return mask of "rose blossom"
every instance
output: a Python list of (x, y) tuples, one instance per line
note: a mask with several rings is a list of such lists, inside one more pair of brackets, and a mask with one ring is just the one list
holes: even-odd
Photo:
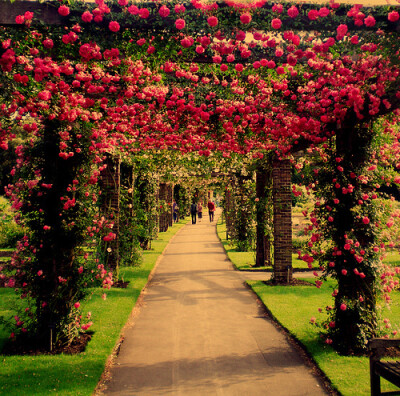
[(214, 16), (212, 16), (207, 19), (207, 22), (210, 27), (214, 27), (218, 25), (218, 18)]
[(272, 28), (277, 30), (278, 28), (279, 30), (282, 25), (282, 21), (278, 18), (274, 18), (271, 22), (271, 24)]
[(245, 13), (240, 16), (240, 20), (242, 24), (247, 24), (251, 22), (252, 18), (250, 14), (249, 13)]
[(88, 23), (92, 21), (93, 17), (93, 16), (89, 11), (85, 11), (82, 15), (81, 17), (82, 21)]
[(65, 6), (66, 5), (62, 5), (58, 8), (58, 12), (61, 16), (65, 16), (69, 15), (70, 11), (69, 7)]
[(299, 12), (296, 6), (291, 6), (288, 10), (287, 12), (289, 16), (289, 17), (294, 18), (299, 14)]
[(391, 22), (395, 22), (399, 20), (399, 13), (397, 11), (393, 11), (388, 14), (388, 20)]
[(159, 15), (164, 18), (169, 16), (170, 12), (169, 8), (164, 5), (159, 9)]
[(109, 24), (109, 29), (113, 32), (118, 32), (120, 30), (120, 26), (118, 22), (114, 21), (111, 21)]
[(150, 13), (148, 9), (147, 8), (143, 8), (139, 10), (139, 14), (140, 18), (145, 19), (147, 19), (149, 17)]
[(368, 27), (372, 27), (374, 26), (376, 22), (374, 17), (370, 15), (369, 17), (368, 15), (368, 17), (364, 19), (364, 24)]
[(182, 30), (185, 26), (185, 20), (181, 19), (177, 19), (175, 23), (175, 25), (178, 30)]

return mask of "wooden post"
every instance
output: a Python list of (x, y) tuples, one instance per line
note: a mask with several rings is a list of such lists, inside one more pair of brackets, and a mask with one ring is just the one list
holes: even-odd
[[(108, 154), (105, 162), (107, 166), (105, 170), (101, 174), (102, 196), (101, 211), (105, 214), (106, 218), (111, 219), (114, 223), (113, 229), (111, 231), (116, 234), (116, 238), (108, 243), (105, 247), (106, 262), (110, 269), (115, 270), (118, 268), (119, 262), (119, 234), (120, 204), (119, 206), (120, 198), (120, 165), (121, 161), (120, 157), (114, 157), (110, 154)], [(112, 249), (109, 252), (108, 249)]]
[(267, 182), (267, 174), (263, 168), (261, 168), (256, 171), (256, 195), (257, 199), (256, 206), (256, 219), (257, 223), (256, 228), (256, 260), (255, 267), (263, 267), (266, 261), (265, 238), (265, 226), (266, 216), (265, 199), (266, 197), (265, 190)]

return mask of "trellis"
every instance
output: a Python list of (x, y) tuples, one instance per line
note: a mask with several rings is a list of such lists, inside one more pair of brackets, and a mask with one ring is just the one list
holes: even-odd
[[(140, 5), (144, 5), (150, 9), (148, 11), (150, 15), (149, 19), (139, 19), (137, 17), (135, 22), (133, 17), (123, 21), (123, 16), (118, 19), (121, 23), (122, 28), (133, 28), (137, 31), (145, 32), (150, 34), (162, 32), (166, 32), (173, 26), (174, 18), (165, 18), (162, 23), (155, 17), (158, 9), (159, 5), (154, 3), (143, 3)], [(306, 13), (304, 12), (298, 21), (292, 20), (286, 17), (285, 24), (288, 29), (299, 30), (320, 30), (323, 39), (326, 35), (332, 37), (332, 33), (336, 31), (336, 24), (335, 20), (304, 20)], [(347, 124), (341, 130), (339, 127), (331, 126), (333, 131), (338, 132), (337, 141), (337, 146), (338, 152), (345, 151), (349, 142), (350, 146), (355, 144), (354, 135), (351, 128), (358, 125), (353, 119), (346, 119)], [(43, 18), (50, 24), (54, 23), (59, 26), (66, 25), (69, 20), (56, 15), (56, 8), (52, 9), (52, 6), (34, 4), (30, 2), (24, 10), (25, 11), (31, 7), (36, 7), (37, 12), (42, 11)], [(387, 13), (386, 8), (382, 8), (382, 12), (378, 12), (375, 29), (379, 28), (386, 31), (399, 31), (399, 22), (386, 21), (385, 17)], [(282, 201), (283, 197), (288, 196), (288, 184), (278, 187), (278, 183), (275, 183), (276, 197), (276, 208), (281, 207), (281, 209), (285, 211), (285, 218), (289, 219), (287, 204)], [(1, 23), (5, 26), (10, 25), (15, 25), (15, 12), (20, 14), (21, 10), (17, 7), (14, 9), (8, 5), (0, 4), (0, 10), (4, 10), (4, 12), (0, 12), (0, 15), (5, 15)], [(197, 22), (205, 24), (207, 15), (201, 11), (196, 11), (196, 4), (187, 5), (188, 14), (196, 17), (196, 25), (194, 22), (190, 31), (196, 35), (203, 32), (198, 32), (192, 28), (197, 28)], [(200, 56), (191, 54), (190, 55), (186, 52), (179, 61), (181, 65), (186, 65), (190, 62), (205, 63), (210, 63), (210, 57)], [(268, 13), (273, 10), (270, 4), (265, 4), (264, 6), (254, 12), (254, 17), (259, 21), (266, 16), (269, 23), (271, 18)], [(321, 143), (320, 136), (318, 135), (314, 136), (311, 134), (305, 133), (301, 135), (304, 142), (300, 141), (300, 145), (305, 142), (312, 142)], [(209, 121), (209, 125), (217, 127), (219, 121), (215, 114), (211, 115), (208, 113), (201, 115), (205, 118), (210, 117)], [(259, 60), (261, 55), (259, 50), (255, 49), (247, 62), (254, 60)], [(286, 272), (278, 273), (283, 278), (290, 280), (291, 274), (289, 265), (286, 265)], [(400, 105), (400, 97), (392, 96), (392, 103), (388, 103), (393, 107), (398, 108)], [(221, 3), (217, 5), (222, 9), (221, 13), (225, 16), (229, 14), (230, 10), (225, 4)], [(344, 15), (350, 7), (342, 6), (336, 9), (336, 15)], [(283, 166), (285, 175), (285, 181), (289, 180), (288, 175), (288, 165), (280, 161), (278, 165)], [(283, 235), (287, 234), (289, 228), (283, 227), (281, 231), (277, 233), (275, 242)], [(382, 115), (389, 113), (391, 111), (389, 106), (385, 109), (382, 104), (379, 109), (379, 114)], [(348, 288), (348, 284), (341, 288), (343, 292), (343, 298), (354, 297), (347, 294)], [(104, 21), (95, 27), (96, 32), (99, 33), (101, 27), (107, 27), (106, 21)], [(346, 317), (342, 316), (340, 320), (343, 320), (343, 329), (347, 326), (348, 331), (352, 331), (346, 323), (352, 322), (350, 321), (345, 322)], [(314, 5), (301, 5), (303, 11), (309, 10), (311, 12)], [(211, 147), (216, 147), (212, 144), (205, 149), (203, 147), (201, 150), (203, 154), (208, 154)], [(349, 29), (353, 31), (358, 29), (354, 22), (350, 20)], [(323, 131), (329, 130), (329, 118), (325, 117), (324, 123), (326, 127)], [(266, 31), (268, 24), (254, 24), (260, 27), (260, 30)], [(165, 73), (165, 77), (166, 81), (170, 81), (175, 77), (171, 74)], [(244, 142), (239, 140), (235, 146), (235, 150), (240, 151), (240, 145)], [(209, 77), (209, 71), (205, 66), (204, 70), (207, 70), (200, 77)], [(375, 115), (366, 113), (366, 120), (372, 120)], [(283, 147), (283, 152), (285, 153), (293, 151), (293, 147), (288, 147), (287, 150)], [(340, 299), (338, 297), (335, 301), (339, 304), (336, 311), (340, 313)], [(158, 147), (165, 148), (166, 146), (165, 141), (161, 141)], [(111, 7), (117, 11), (122, 9), (115, 4)], [(288, 244), (282, 246), (282, 253), (284, 249), (287, 254)], [(255, 145), (254, 149), (256, 152), (259, 147), (264, 147), (261, 142), (259, 146)], [(283, 113), (279, 113), (278, 107), (275, 107), (274, 113), (278, 112), (282, 117)], [(296, 141), (292, 143), (288, 140), (286, 143), (295, 145), (299, 143)], [(225, 82), (229, 83), (234, 81), (227, 78)], [(259, 130), (255, 131), (258, 132), (262, 131), (263, 124), (261, 125)], [(106, 42), (105, 37), (99, 37), (105, 43)], [(282, 198), (279, 198), (278, 190), (279, 192), (280, 190)], [(394, 55), (397, 47), (395, 42), (394, 51)], [(69, 153), (60, 153), (68, 156)], [(116, 40), (116, 35), (111, 37)], [(280, 88), (274, 89), (275, 91), (279, 91)], [(118, 23), (114, 20), (114, 26)], [(243, 81), (241, 77), (239, 79), (242, 83)], [(79, 13), (74, 15), (79, 17)], [(368, 29), (372, 30), (372, 25)], [(117, 39), (122, 39), (119, 35)], [(296, 85), (296, 80), (292, 82)], [(286, 227), (290, 223), (285, 223)], [(74, 13), (73, 9), (71, 15), (75, 14)], [(353, 118), (355, 112), (352, 112)], [(341, 243), (340, 237), (338, 243)], [(24, 27), (20, 30), (23, 32)], [(40, 23), (36, 26), (40, 27)], [(170, 71), (174, 71), (172, 67)], [(53, 277), (57, 274), (53, 273)], [(300, 123), (295, 125), (297, 126), (301, 124)], [(346, 331), (342, 334), (347, 334)], [(339, 333), (339, 340), (341, 338)], [(87, 7), (91, 7), (89, 4)]]

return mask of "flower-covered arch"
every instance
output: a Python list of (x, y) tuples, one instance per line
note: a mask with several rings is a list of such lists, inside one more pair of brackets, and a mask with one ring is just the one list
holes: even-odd
[[(335, 267), (328, 267), (339, 283), (336, 314), (335, 344), (340, 345), (344, 336), (347, 340), (342, 350), (362, 349), (365, 336), (374, 334), (374, 328), (366, 328), (362, 310), (368, 310), (367, 317), (374, 316), (374, 297), (369, 295), (365, 305), (342, 302), (355, 300), (366, 288), (359, 278), (344, 277), (342, 269), (358, 264), (359, 251), (349, 252), (345, 259), (336, 253), (349, 238), (341, 221), (347, 216), (355, 226), (360, 212), (353, 216), (364, 187), (363, 169), (368, 159), (374, 134), (373, 122), (389, 115), (384, 131), (394, 149), (393, 157), (398, 158), (395, 123), (400, 108), (399, 73), (399, 12), (396, 6), (367, 8), (330, 3), (325, 5), (257, 2), (235, 2), (207, 3), (193, 0), (189, 5), (178, 2), (131, 3), (126, 0), (108, 2), (98, 0), (94, 3), (25, 2), (2, 4), (0, 38), (2, 49), (0, 58), (2, 95), (0, 106), (1, 122), (0, 137), (3, 150), (12, 144), (18, 157), (15, 169), (16, 183), (6, 190), (31, 232), (21, 244), (14, 262), (24, 283), (23, 294), (33, 300), (32, 318), (36, 332), (46, 331), (50, 323), (56, 323), (56, 332), (83, 294), (81, 275), (84, 271), (73, 253), (83, 240), (91, 218), (90, 203), (97, 200), (95, 188), (107, 152), (128, 156), (152, 149), (175, 149), (184, 153), (194, 151), (206, 156), (215, 151), (225, 158), (235, 153), (260, 159), (272, 150), (279, 159), (301, 149), (315, 150), (327, 161), (333, 156), (341, 161), (334, 171), (340, 176), (329, 175), (334, 190), (323, 188), (321, 202), (332, 208), (326, 221), (312, 221), (316, 228), (326, 224), (333, 239)], [(365, 228), (355, 237), (364, 251), (374, 248), (374, 238), (362, 238), (371, 231)], [(364, 334), (347, 324), (350, 311)], [(326, 202), (337, 194), (346, 195), (333, 198), (347, 204), (333, 206)], [(378, 272), (371, 269), (368, 288), (375, 283)], [(376, 258), (372, 253), (365, 262), (375, 265)], [(347, 290), (354, 284), (361, 287)]]

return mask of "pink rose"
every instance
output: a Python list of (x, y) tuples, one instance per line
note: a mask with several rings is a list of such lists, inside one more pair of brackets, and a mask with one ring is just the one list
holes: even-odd
[(240, 16), (240, 20), (242, 24), (247, 24), (251, 22), (252, 18), (250, 14), (249, 13), (245, 13)]
[(397, 11), (393, 11), (388, 14), (388, 20), (391, 22), (395, 22), (399, 20), (399, 13)]
[(273, 12), (282, 13), (283, 9), (283, 5), (281, 4), (274, 4), (272, 8), (272, 10)]
[(159, 9), (159, 15), (164, 18), (168, 17), (170, 13), (170, 12), (169, 8), (164, 5)]
[(15, 22), (18, 24), (23, 24), (25, 20), (24, 16), (22, 15), (18, 15), (17, 17), (16, 15)]
[(355, 45), (357, 45), (359, 43), (359, 39), (357, 35), (355, 35), (351, 37), (350, 42)]
[(242, 64), (239, 63), (235, 65), (235, 69), (238, 73), (239, 72), (243, 71), (244, 67)]
[(43, 42), (43, 46), (46, 48), (50, 49), (53, 48), (54, 45), (53, 40), (49, 39), (45, 39)]
[(376, 22), (374, 17), (370, 15), (369, 17), (368, 15), (368, 17), (364, 19), (364, 24), (368, 27), (372, 27), (374, 26)]
[(69, 7), (65, 6), (66, 5), (62, 5), (58, 8), (58, 12), (61, 16), (65, 16), (69, 15), (70, 11)]
[(139, 14), (140, 18), (145, 19), (147, 19), (149, 17), (150, 13), (148, 9), (147, 8), (143, 8), (139, 10)]
[(32, 20), (34, 14), (32, 13), (34, 12), (26, 11), (24, 15), (25, 20)]
[(210, 27), (214, 27), (218, 25), (218, 18), (214, 16), (212, 16), (207, 19), (207, 22)]
[(185, 20), (181, 19), (177, 19), (175, 23), (175, 25), (178, 30), (182, 30), (185, 26)]
[(93, 17), (93, 15), (88, 11), (86, 11), (82, 14), (81, 18), (83, 22), (88, 23), (92, 21)]
[(344, 37), (346, 34), (348, 30), (348, 26), (344, 24), (342, 24), (337, 27), (337, 31), (338, 35)]
[(282, 24), (282, 21), (278, 18), (274, 18), (271, 22), (271, 24), (272, 28), (277, 30), (281, 28)]
[(139, 9), (136, 5), (132, 5), (128, 7), (128, 12), (132, 15), (137, 15), (139, 13)]
[(118, 22), (114, 21), (111, 21), (109, 24), (109, 29), (113, 32), (118, 32), (120, 30), (120, 26)]
[(296, 6), (291, 6), (288, 10), (287, 12), (289, 16), (289, 17), (294, 18), (298, 16), (299, 12)]
[(310, 10), (308, 13), (308, 18), (311, 20), (317, 20), (319, 15), (317, 10)]
[(340, 309), (343, 311), (345, 311), (347, 308), (346, 304), (342, 303), (340, 306)]
[(322, 7), (318, 12), (318, 13), (320, 17), (324, 17), (328, 16), (330, 12), (328, 8), (326, 7)]
[(78, 302), (77, 301), (74, 305), (74, 306), (77, 310), (80, 306), (80, 303)]

